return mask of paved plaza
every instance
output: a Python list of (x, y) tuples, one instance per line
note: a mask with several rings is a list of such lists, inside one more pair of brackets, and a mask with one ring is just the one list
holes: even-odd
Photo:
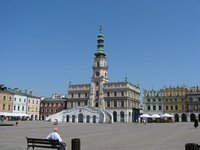
[[(81, 142), (81, 150), (185, 150), (184, 143), (196, 143), (200, 144), (200, 128), (195, 129), (192, 122), (188, 123), (150, 123), (146, 124), (124, 123), (102, 124), (92, 124), (60, 123), (58, 125), (61, 129), (61, 136), (68, 146), (68, 150), (71, 150), (71, 140), (74, 138), (80, 138)], [(55, 126), (52, 122), (34, 121), (20, 121), (18, 126), (0, 126), (0, 150), (23, 150), (27, 149), (25, 136), (26, 137), (45, 138), (53, 129)], [(42, 150), (38, 148), (37, 150)]]

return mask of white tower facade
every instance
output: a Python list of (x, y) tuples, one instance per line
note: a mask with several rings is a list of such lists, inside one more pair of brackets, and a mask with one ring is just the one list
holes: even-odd
[(94, 62), (93, 67), (93, 73), (91, 83), (90, 94), (89, 105), (93, 107), (97, 107), (103, 109), (105, 109), (104, 92), (103, 87), (104, 89), (104, 83), (105, 83), (109, 82), (108, 77), (108, 68), (106, 58), (106, 53), (105, 55), (103, 47), (104, 49), (103, 41), (104, 43), (103, 35), (100, 27), (100, 31), (97, 37), (98, 37), (97, 42), (97, 50), (95, 54)]

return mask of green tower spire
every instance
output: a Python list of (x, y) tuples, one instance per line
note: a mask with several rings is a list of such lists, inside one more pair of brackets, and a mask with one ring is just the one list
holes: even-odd
[(128, 79), (126, 75), (125, 78), (124, 82), (128, 83), (126, 82), (128, 82)]
[(95, 56), (100, 56), (101, 55), (105, 56), (106, 54), (104, 52), (104, 47), (103, 43), (104, 41), (102, 31), (101, 25), (100, 28), (99, 33), (97, 37), (98, 37), (97, 42), (97, 50), (95, 54)]

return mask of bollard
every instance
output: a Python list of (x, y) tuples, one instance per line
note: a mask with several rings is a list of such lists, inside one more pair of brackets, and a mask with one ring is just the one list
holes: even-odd
[(189, 143), (185, 144), (185, 150), (198, 150), (198, 144), (192, 143)]
[(74, 139), (72, 139), (71, 144), (71, 150), (80, 150), (80, 139), (76, 138)]

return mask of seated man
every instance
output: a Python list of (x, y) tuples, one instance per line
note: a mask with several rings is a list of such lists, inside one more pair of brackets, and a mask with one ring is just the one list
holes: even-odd
[(50, 133), (47, 137), (47, 139), (59, 140), (58, 141), (60, 142), (61, 146), (60, 150), (66, 150), (66, 145), (62, 140), (62, 139), (58, 133), (60, 130), (59, 128), (54, 128), (54, 132)]

